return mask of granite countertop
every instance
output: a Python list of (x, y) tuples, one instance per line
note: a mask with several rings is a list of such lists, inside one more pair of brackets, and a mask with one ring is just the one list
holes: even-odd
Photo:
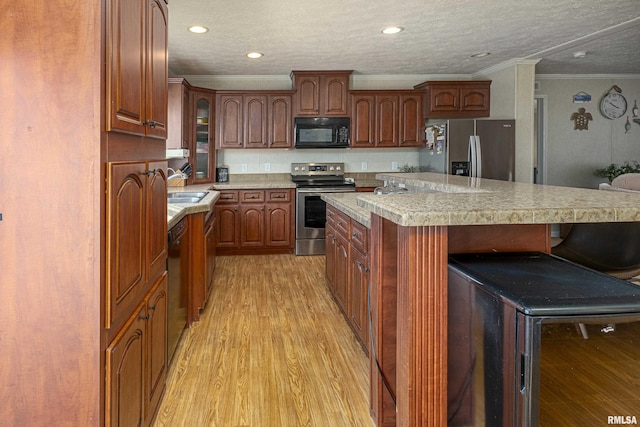
[(370, 194), (368, 193), (322, 193), (321, 197), (328, 204), (343, 212), (356, 221), (370, 229), (371, 219), (370, 211), (362, 207), (357, 204), (358, 194)]
[[(640, 221), (640, 194), (627, 193), (567, 187), (539, 185), (463, 177), (432, 173), (376, 174), (377, 179), (403, 184), (410, 190), (408, 194), (385, 195), (374, 195), (370, 193), (357, 193), (353, 196), (358, 206), (366, 211), (375, 213), (397, 224), (405, 226), (457, 225), (508, 224), (539, 224), (585, 222), (611, 222)], [(351, 196), (344, 202), (332, 194), (322, 197), (329, 203), (348, 214), (353, 210)]]

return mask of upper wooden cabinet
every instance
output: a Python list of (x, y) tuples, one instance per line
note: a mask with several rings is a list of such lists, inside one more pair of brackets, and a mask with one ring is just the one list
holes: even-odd
[(422, 146), (421, 132), (422, 122), (421, 94), (408, 91), (351, 91), (351, 146), (355, 148), (388, 147), (417, 147)]
[(491, 81), (428, 81), (414, 87), (414, 89), (425, 91), (424, 102), (424, 112), (425, 118), (465, 118), (490, 117), (490, 87)]
[(218, 148), (292, 148), (293, 127), (292, 122), (292, 92), (257, 91), (253, 92), (218, 92), (216, 99), (216, 106), (218, 121)]
[(291, 76), (293, 87), (296, 92), (294, 106), (294, 116), (312, 116), (317, 117), (336, 116), (341, 117), (348, 116), (349, 112), (348, 98), (349, 82), (352, 71), (292, 71)]
[(167, 138), (167, 105), (168, 65), (167, 46), (167, 6), (165, 0), (110, 0), (107, 9), (107, 77), (106, 81), (107, 117), (106, 130), (160, 138)]
[(166, 148), (171, 149), (190, 149), (191, 143), (191, 120), (190, 91), (191, 87), (187, 81), (183, 78), (169, 78), (168, 93), (168, 130), (166, 144)]
[(191, 103), (192, 113), (190, 117), (191, 126), (192, 142), (190, 146), (190, 162), (195, 171), (189, 179), (189, 184), (209, 183), (214, 181), (215, 177), (215, 155), (214, 130), (215, 116), (214, 112), (215, 104), (215, 91), (204, 89), (198, 89), (191, 92)]

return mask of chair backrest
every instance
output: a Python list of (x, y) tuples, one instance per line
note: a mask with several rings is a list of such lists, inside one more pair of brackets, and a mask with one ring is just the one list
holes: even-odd
[(552, 250), (553, 253), (594, 269), (605, 272), (640, 268), (640, 222), (624, 222), (620, 223), (583, 223), (575, 224), (562, 242)]

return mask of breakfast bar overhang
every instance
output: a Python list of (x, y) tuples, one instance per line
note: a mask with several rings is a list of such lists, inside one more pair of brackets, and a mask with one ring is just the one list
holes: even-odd
[[(551, 248), (551, 223), (640, 222), (640, 196), (633, 194), (564, 187), (535, 185), (428, 173), (413, 174), (378, 174), (377, 178), (406, 185), (410, 190), (409, 194), (395, 195), (360, 195), (357, 204), (371, 212), (370, 306), (372, 327), (372, 345), (370, 369), (370, 393), (371, 415), (377, 426), (438, 427), (447, 425), (447, 258), (452, 253), (535, 251), (549, 253)], [(385, 381), (392, 393), (385, 390)]]

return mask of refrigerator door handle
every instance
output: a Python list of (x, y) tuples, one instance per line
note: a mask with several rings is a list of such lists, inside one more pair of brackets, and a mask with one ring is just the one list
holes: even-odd
[(469, 177), (481, 177), (481, 172), (480, 155), (481, 157), (479, 142), (479, 137), (475, 135), (471, 135), (469, 139)]
[(475, 160), (476, 164), (476, 177), (478, 178), (482, 178), (482, 155), (481, 144), (479, 135), (476, 135), (475, 138), (476, 152), (476, 156)]

